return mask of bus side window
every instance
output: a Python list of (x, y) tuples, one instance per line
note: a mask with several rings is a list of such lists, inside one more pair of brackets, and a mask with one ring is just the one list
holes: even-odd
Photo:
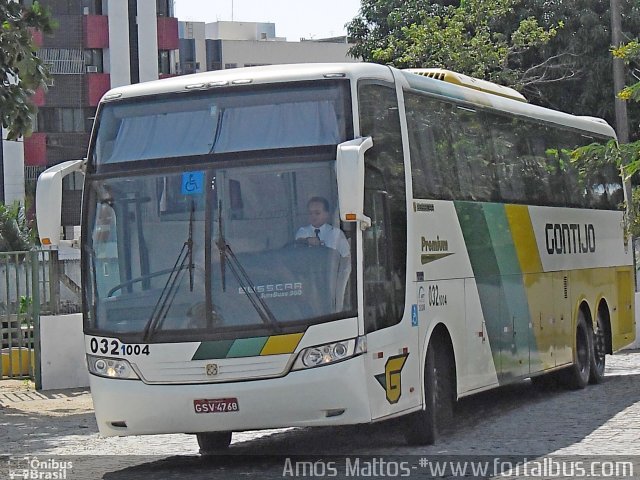
[(397, 324), (402, 319), (405, 299), (407, 226), (406, 221), (406, 198), (403, 154), (397, 98), (394, 88), (376, 83), (364, 82), (359, 85), (360, 122), (362, 135), (373, 137), (373, 147), (365, 154), (365, 214), (372, 219), (372, 227), (363, 233), (364, 275), (365, 331), (370, 332)]
[(488, 147), (480, 115), (476, 111), (462, 107), (456, 107), (452, 112), (450, 126), (452, 134), (452, 143), (456, 161), (462, 198), (477, 201), (496, 201), (499, 193), (495, 176), (495, 164), (491, 156), (491, 151)]
[(451, 149), (450, 126), (452, 105), (445, 102), (410, 92), (405, 92), (405, 98), (412, 169), (413, 193), (415, 198), (450, 200), (460, 198), (460, 189), (457, 168)]

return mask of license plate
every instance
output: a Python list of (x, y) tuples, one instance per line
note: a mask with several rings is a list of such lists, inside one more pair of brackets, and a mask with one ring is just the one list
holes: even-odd
[(239, 412), (239, 406), (237, 398), (222, 398), (218, 399), (194, 399), (194, 409), (196, 413), (216, 413)]

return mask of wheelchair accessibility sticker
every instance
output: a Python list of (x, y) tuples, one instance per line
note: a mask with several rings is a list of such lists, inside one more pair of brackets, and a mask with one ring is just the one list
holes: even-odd
[(204, 183), (205, 177), (204, 172), (200, 171), (194, 172), (183, 172), (181, 185), (182, 183), (181, 193), (184, 195), (195, 195), (202, 194), (204, 190)]

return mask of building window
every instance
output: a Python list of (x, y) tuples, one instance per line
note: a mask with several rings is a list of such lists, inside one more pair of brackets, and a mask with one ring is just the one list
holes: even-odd
[(173, 17), (173, 9), (172, 0), (156, 0), (157, 8), (157, 15), (165, 17)]
[(237, 63), (225, 63), (225, 69), (231, 69), (236, 68), (238, 67)]
[(170, 65), (170, 56), (168, 50), (160, 50), (158, 53), (158, 70), (159, 74), (171, 74)]
[(82, 0), (82, 13), (85, 15), (102, 15), (103, 13), (102, 4), (102, 0)]
[(85, 110), (81, 108), (40, 108), (38, 112), (37, 125), (40, 132), (61, 133), (73, 133), (86, 132), (88, 124), (86, 120)]
[(85, 49), (84, 53), (85, 57), (86, 73), (103, 73), (103, 49)]

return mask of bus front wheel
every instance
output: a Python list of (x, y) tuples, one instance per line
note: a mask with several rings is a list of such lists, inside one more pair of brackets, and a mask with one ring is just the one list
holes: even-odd
[(231, 442), (232, 432), (209, 432), (196, 434), (197, 439), (201, 455), (210, 455), (218, 453), (227, 449)]
[(452, 360), (451, 356), (441, 343), (437, 340), (429, 345), (426, 356), (424, 379), (424, 387), (425, 397), (423, 409), (408, 416), (405, 426), (405, 435), (408, 445), (427, 445), (435, 443), (438, 435), (443, 429), (449, 425), (453, 416), (453, 391), (454, 385)]

